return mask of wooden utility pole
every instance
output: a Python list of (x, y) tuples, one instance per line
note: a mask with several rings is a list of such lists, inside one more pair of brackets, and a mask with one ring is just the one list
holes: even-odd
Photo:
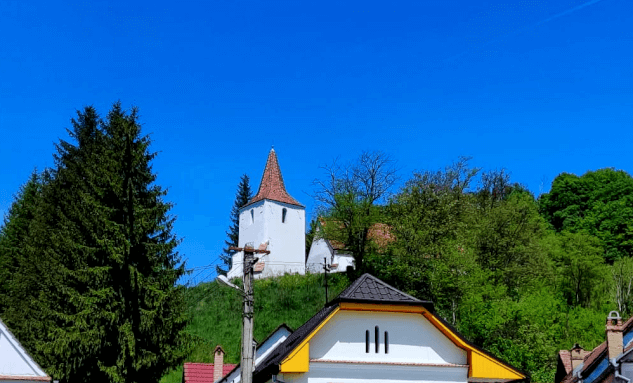
[(253, 266), (259, 259), (254, 257), (254, 253), (262, 253), (269, 254), (271, 251), (263, 250), (255, 250), (252, 245), (246, 244), (244, 248), (230, 247), (229, 250), (240, 251), (244, 251), (243, 266), (244, 298), (241, 358), (241, 383), (252, 383), (254, 361), (253, 332), (253, 287), (252, 283), (253, 279)]
[(327, 257), (324, 257), (324, 275), (325, 293), (325, 303), (327, 306), (328, 300), (328, 291), (327, 274), (329, 270), (329, 268), (327, 264)]

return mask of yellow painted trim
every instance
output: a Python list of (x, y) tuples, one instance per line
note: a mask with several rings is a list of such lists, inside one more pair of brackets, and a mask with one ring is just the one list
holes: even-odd
[(300, 373), (309, 371), (309, 343), (307, 343), (298, 350), (292, 358), (288, 359), (280, 365), (280, 372), (285, 373)]
[[(339, 307), (336, 307), (315, 329), (298, 344), (280, 364), (280, 369), (283, 369), (285, 364), (287, 364), (287, 368), (292, 368), (289, 366), (300, 366), (307, 365), (306, 370), (301, 372), (307, 372), (309, 368), (309, 346), (304, 348), (308, 343), (321, 328), (327, 324), (332, 317), (339, 311)], [(293, 360), (296, 356), (298, 360)]]
[(342, 310), (357, 311), (391, 312), (418, 313), (423, 313), (428, 312), (425, 308), (418, 306), (399, 305), (387, 304), (358, 303), (348, 302), (341, 302), (340, 307)]
[(470, 345), (464, 341), (432, 314), (428, 312), (422, 314), (427, 319), (456, 345), (468, 352), (469, 378), (498, 379), (524, 379), (526, 376), (496, 359), (488, 356), (476, 348)]
[(519, 379), (525, 379), (524, 375), (510, 368), (506, 365), (477, 350), (473, 350), (470, 357), (471, 361), (469, 371), (469, 377), (472, 378), (495, 379), (508, 379), (512, 380)]
[(300, 373), (309, 371), (309, 342), (331, 319), (339, 310), (356, 311), (390, 312), (413, 313), (421, 314), (457, 346), (467, 351), (469, 369), (468, 378), (513, 380), (526, 378), (525, 375), (494, 358), (487, 355), (463, 340), (433, 314), (424, 308), (419, 306), (363, 303), (341, 302), (339, 306), (331, 313), (306, 337), (293, 350), (280, 364), (280, 372), (293, 372)]

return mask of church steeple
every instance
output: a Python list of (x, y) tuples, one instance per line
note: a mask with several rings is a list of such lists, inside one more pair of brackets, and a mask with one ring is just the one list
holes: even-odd
[(286, 190), (275, 150), (271, 148), (257, 194), (244, 206), (247, 206), (259, 201), (266, 199), (304, 207), (300, 203), (290, 196)]

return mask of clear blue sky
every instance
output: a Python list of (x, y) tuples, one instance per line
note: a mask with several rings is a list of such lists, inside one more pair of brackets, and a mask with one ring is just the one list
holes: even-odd
[(52, 166), (53, 144), (66, 134), (76, 110), (92, 104), (104, 115), (116, 99), (126, 107), (139, 106), (145, 132), (152, 134), (153, 150), (161, 152), (153, 164), (160, 185), (169, 188), (168, 199), (175, 203), (176, 233), (184, 239), (179, 249), (191, 268), (215, 262), (222, 247), (239, 176), (248, 173), (256, 191), (271, 144), (275, 146), (289, 193), (313, 212), (312, 181), (322, 175), (318, 167), (340, 157), (343, 161), (355, 158), (362, 150), (382, 150), (397, 160), (404, 181), (415, 171), (443, 167), (462, 155), (475, 157), (471, 164), (489, 169), (504, 168), (538, 195), (561, 172), (581, 173), (608, 166), (632, 172), (631, 147), (633, 132), (633, 2), (627, 0), (441, 1), (319, 2), (289, 1), (98, 1), (64, 2), (4, 1), (0, 10), (0, 161), (3, 165), (0, 180), (0, 215), (5, 214), (15, 193), (34, 168)]

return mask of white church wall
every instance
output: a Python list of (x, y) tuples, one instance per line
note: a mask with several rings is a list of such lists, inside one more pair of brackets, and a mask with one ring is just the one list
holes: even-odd
[[(305, 209), (299, 206), (268, 200), (263, 200), (246, 207), (240, 212), (239, 229), (239, 247), (243, 247), (249, 242), (256, 248), (267, 241), (270, 254), (262, 254), (256, 255), (264, 265), (263, 271), (255, 273), (255, 278), (259, 278), (282, 275), (286, 273), (305, 274)], [(243, 253), (240, 252), (233, 257), (233, 266), (227, 276), (229, 279), (242, 276)]]
[(355, 364), (310, 362), (310, 369), (307, 373), (297, 374), (284, 373), (279, 376), (280, 380), (289, 383), (354, 383), (369, 382), (392, 383), (410, 382), (431, 383), (467, 383), (468, 367), (408, 366), (380, 364)]
[(239, 233), (238, 246), (243, 248), (246, 243), (252, 242), (252, 245), (256, 248), (268, 239), (266, 220), (266, 211), (265, 207), (266, 199), (244, 207), (240, 213), (239, 226)]
[[(443, 334), (425, 318), (421, 314), (354, 311), (339, 311), (315, 336), (310, 342), (310, 359), (341, 361), (376, 362), (409, 363), (442, 364), (467, 364), (467, 355), (466, 351), (457, 347)], [(375, 326), (379, 327), (379, 346), (378, 353), (375, 352)], [(388, 353), (385, 353), (384, 331), (388, 331), (389, 341)], [(368, 329), (370, 337), (370, 344), (369, 353), (366, 353), (366, 333)]]
[[(261, 277), (275, 276), (287, 273), (294, 273), (305, 274), (305, 208), (275, 201), (265, 200), (264, 207), (264, 218), (266, 226), (267, 240), (269, 241), (268, 249), (271, 253), (260, 258), (266, 263)], [(285, 219), (282, 220), (284, 213), (285, 208)]]

